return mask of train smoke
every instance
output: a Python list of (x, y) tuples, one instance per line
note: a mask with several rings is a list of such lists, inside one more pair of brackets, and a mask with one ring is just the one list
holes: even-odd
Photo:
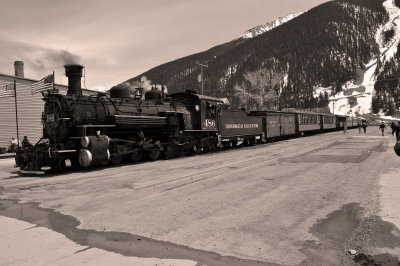
[(153, 82), (145, 76), (141, 76), (143, 77), (139, 80), (141, 81), (129, 81), (122, 84), (128, 88), (129, 88), (131, 96), (132, 95), (134, 95), (136, 88), (142, 88), (143, 90), (143, 96), (147, 91), (154, 90), (164, 91), (164, 94), (168, 94), (168, 91), (166, 86), (165, 85), (157, 84), (153, 84)]
[(62, 66), (66, 64), (79, 64), (80, 62), (80, 56), (72, 54), (72, 53), (66, 50), (44, 50), (35, 57), (37, 58), (33, 58), (32, 63), (33, 64), (35, 68), (42, 69), (48, 69), (51, 67), (58, 66)]

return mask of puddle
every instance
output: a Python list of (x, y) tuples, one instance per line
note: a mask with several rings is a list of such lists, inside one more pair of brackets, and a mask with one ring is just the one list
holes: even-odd
[(314, 224), (310, 230), (311, 233), (319, 238), (320, 242), (318, 244), (314, 241), (308, 241), (304, 244), (304, 248), (300, 251), (309, 257), (304, 264), (307, 265), (312, 265), (316, 264), (321, 265), (349, 265), (354, 264), (351, 257), (346, 256), (344, 249), (345, 244), (359, 224), (362, 210), (357, 203), (351, 203), (342, 206), (340, 209), (331, 213), (324, 219)]
[(345, 205), (340, 209), (331, 213), (323, 220), (316, 224), (311, 228), (310, 232), (315, 235), (321, 239), (330, 241), (333, 246), (337, 247), (341, 247), (345, 241), (349, 238), (358, 225), (360, 221), (361, 213), (362, 210), (357, 203), (351, 203)]
[(210, 265), (223, 266), (227, 265), (238, 266), (267, 265), (279, 265), (277, 264), (242, 259), (228, 256), (222, 256), (214, 252), (199, 250), (163, 241), (156, 240), (123, 232), (101, 231), (78, 229), (76, 227), (81, 223), (74, 217), (62, 214), (53, 210), (39, 207), (37, 203), (32, 203), (22, 204), (15, 200), (0, 199), (0, 215), (28, 222), (38, 226), (47, 228), (64, 235), (69, 239), (81, 245), (86, 246), (93, 247), (121, 254), (127, 256), (144, 257), (148, 258), (153, 257), (164, 259), (185, 259), (198, 261), (198, 265)]
[[(392, 224), (384, 221), (379, 217), (375, 216), (366, 218), (361, 218), (363, 209), (356, 203), (351, 203), (342, 206), (340, 209), (331, 213), (324, 219), (312, 226), (310, 232), (319, 238), (320, 242), (318, 244), (313, 241), (309, 241), (305, 243), (305, 248), (301, 251), (309, 257), (309, 262), (316, 261), (325, 263), (329, 265), (346, 265), (356, 263), (360, 265), (400, 266), (400, 262), (397, 257), (387, 253), (371, 255), (361, 252), (360, 249), (366, 248), (370, 250), (381, 248), (393, 248), (400, 247), (400, 243), (399, 230)], [(348, 254), (344, 250), (354, 248), (359, 252), (353, 256)]]

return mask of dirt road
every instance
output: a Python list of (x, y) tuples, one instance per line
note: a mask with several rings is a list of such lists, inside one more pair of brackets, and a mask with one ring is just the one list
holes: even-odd
[[(79, 244), (128, 256), (191, 260), (201, 265), (349, 265), (360, 263), (394, 263), (400, 255), (400, 215), (399, 211), (400, 171), (400, 158), (393, 153), (394, 138), (389, 136), (381, 137), (377, 128), (369, 127), (371, 133), (359, 135), (357, 130), (349, 130), (347, 134), (336, 132), (293, 139), (256, 146), (197, 156), (107, 168), (99, 168), (53, 176), (37, 177), (19, 177), (11, 159), (0, 160), (0, 215), (18, 219), (52, 229)], [(354, 256), (348, 253), (349, 248), (358, 252)]]

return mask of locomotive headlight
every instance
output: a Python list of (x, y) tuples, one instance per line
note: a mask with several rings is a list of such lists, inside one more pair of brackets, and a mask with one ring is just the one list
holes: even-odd
[(71, 167), (72, 163), (70, 159), (67, 159), (63, 162), (65, 162), (65, 166), (67, 167)]
[(89, 147), (90, 143), (90, 138), (86, 136), (82, 138), (81, 139), (81, 145), (84, 149), (85, 148)]

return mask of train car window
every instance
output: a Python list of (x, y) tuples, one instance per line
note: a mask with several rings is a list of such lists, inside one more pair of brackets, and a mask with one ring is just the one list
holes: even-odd
[(210, 107), (210, 105), (208, 101), (206, 101), (206, 116), (209, 117), (211, 116)]
[(206, 116), (209, 117), (216, 116), (217, 112), (216, 113), (217, 108), (216, 105), (212, 104), (210, 104), (207, 100), (206, 105)]

